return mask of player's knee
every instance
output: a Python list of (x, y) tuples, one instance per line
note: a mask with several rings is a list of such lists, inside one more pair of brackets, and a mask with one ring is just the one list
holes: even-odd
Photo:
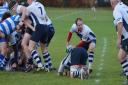
[(23, 49), (27, 48), (28, 47), (26, 42), (22, 41), (21, 45)]
[(125, 57), (122, 53), (118, 53), (118, 58), (120, 62), (123, 62), (125, 60), (126, 56)]
[(94, 51), (95, 47), (95, 43), (91, 43), (89, 46), (89, 51)]

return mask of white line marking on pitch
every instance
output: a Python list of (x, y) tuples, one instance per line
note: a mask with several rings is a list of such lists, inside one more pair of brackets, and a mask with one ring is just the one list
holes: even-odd
[(64, 17), (70, 16), (73, 15), (78, 14), (84, 11), (77, 11), (75, 12), (74, 12), (66, 14), (53, 18), (52, 20), (58, 20)]
[[(105, 37), (103, 41), (105, 42), (103, 42), (103, 46), (100, 59), (99, 70), (98, 68), (98, 73), (96, 73), (96, 76), (99, 77), (101, 76), (101, 72), (103, 69), (104, 61), (104, 57), (106, 52), (107, 46), (107, 39)], [(96, 84), (99, 84), (101, 80), (99, 79), (97, 79), (95, 80)]]

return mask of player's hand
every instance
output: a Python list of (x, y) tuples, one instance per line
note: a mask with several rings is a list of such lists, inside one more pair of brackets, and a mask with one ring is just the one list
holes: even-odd
[(66, 48), (67, 47), (70, 45), (68, 41), (66, 44)]
[(20, 21), (19, 24), (21, 26), (24, 24), (23, 21)]
[(73, 47), (72, 45), (68, 45), (66, 48), (66, 52), (68, 53), (72, 51)]

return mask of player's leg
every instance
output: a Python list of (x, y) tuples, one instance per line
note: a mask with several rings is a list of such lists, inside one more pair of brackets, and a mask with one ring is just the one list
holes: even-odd
[(49, 50), (48, 52), (48, 47), (50, 43), (50, 41), (51, 41), (53, 37), (55, 32), (54, 29), (53, 25), (52, 24), (48, 26), (48, 38), (47, 42), (45, 46), (45, 49), (43, 51), (43, 56), (45, 64), (45, 67), (50, 69), (54, 68), (52, 66), (51, 56)]
[(3, 69), (6, 65), (6, 64), (8, 61), (7, 55), (8, 53), (8, 47), (7, 42), (5, 38), (0, 38), (0, 42), (1, 46), (0, 45), (1, 50), (0, 59), (0, 67)]
[(40, 40), (41, 42), (42, 36), (43, 35), (44, 37), (45, 33), (45, 30), (39, 25), (36, 26), (36, 32), (35, 30), (32, 34), (31, 40), (29, 42), (29, 49), (31, 53), (32, 58), (34, 59), (38, 67), (38, 68), (42, 68), (43, 66), (41, 60), (41, 58), (38, 53), (36, 49), (35, 50), (36, 46), (36, 42), (37, 44)]
[(58, 69), (58, 75), (63, 75), (64, 69), (69, 69), (71, 62), (71, 52), (69, 53), (67, 53), (63, 60), (62, 60)]
[(96, 45), (96, 43), (95, 42), (91, 42), (89, 45), (88, 54), (88, 60), (89, 64), (88, 62), (89, 73), (93, 72), (92, 71), (92, 67), (94, 59), (94, 52)]
[(128, 46), (127, 42), (128, 44), (128, 40), (124, 40), (123, 42), (122, 40), (122, 45), (120, 49), (119, 50), (118, 57), (124, 72), (128, 80), (128, 61), (127, 56), (128, 50)]
[(32, 59), (31, 54), (28, 48), (29, 42), (32, 34), (32, 30), (28, 28), (27, 28), (22, 40), (21, 44), (23, 51), (24, 52), (26, 57), (27, 57), (27, 64), (33, 64), (33, 60)]
[(29, 45), (29, 49), (31, 53), (32, 58), (34, 59), (38, 67), (38, 68), (42, 68), (43, 67), (40, 56), (39, 55), (36, 49), (35, 48), (36, 44), (37, 43), (32, 40), (30, 40)]

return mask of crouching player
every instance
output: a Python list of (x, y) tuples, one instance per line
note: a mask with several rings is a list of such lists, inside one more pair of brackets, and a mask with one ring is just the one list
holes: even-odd
[(75, 47), (77, 48), (72, 48), (72, 50), (70, 50), (69, 54), (65, 57), (61, 63), (61, 64), (58, 71), (59, 74), (64, 72), (65, 67), (69, 67), (69, 72), (70, 70), (69, 75), (71, 78), (78, 78), (83, 79), (88, 78), (89, 74), (88, 69), (86, 65), (86, 64), (88, 57), (87, 51), (83, 48), (81, 47)]

